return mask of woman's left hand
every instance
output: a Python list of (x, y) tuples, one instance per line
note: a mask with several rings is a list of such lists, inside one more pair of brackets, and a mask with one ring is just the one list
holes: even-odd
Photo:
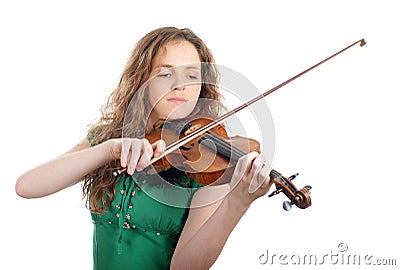
[(253, 201), (267, 193), (272, 184), (269, 175), (271, 168), (266, 162), (263, 156), (256, 152), (252, 152), (240, 158), (237, 163), (232, 177), (231, 186), (231, 190), (226, 199), (237, 209), (246, 211)]

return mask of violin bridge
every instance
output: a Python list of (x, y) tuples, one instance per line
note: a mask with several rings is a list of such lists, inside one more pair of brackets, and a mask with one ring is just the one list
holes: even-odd
[(202, 127), (200, 124), (196, 124), (192, 125), (192, 124), (187, 127), (186, 128), (186, 124), (184, 128), (183, 134), (186, 136), (191, 133)]

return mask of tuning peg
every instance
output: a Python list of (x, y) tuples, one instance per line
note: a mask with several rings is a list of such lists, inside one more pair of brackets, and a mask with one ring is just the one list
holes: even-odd
[(284, 190), (282, 189), (278, 189), (276, 190), (270, 194), (269, 193), (268, 197), (272, 197), (282, 192)]
[(283, 204), (283, 209), (286, 211), (290, 211), (292, 208), (293, 203), (289, 201), (284, 201)]
[(304, 188), (308, 190), (311, 190), (313, 188), (309, 185), (306, 185)]
[(291, 181), (295, 179), (299, 174), (300, 173), (295, 173), (297, 174), (292, 175), (289, 177), (288, 178), (289, 181)]

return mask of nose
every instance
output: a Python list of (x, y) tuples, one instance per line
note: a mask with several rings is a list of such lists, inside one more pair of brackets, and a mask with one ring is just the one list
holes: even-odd
[(185, 90), (185, 86), (183, 85), (179, 85), (175, 86), (171, 89), (174, 91), (181, 91)]
[(174, 75), (174, 81), (172, 85), (171, 89), (175, 91), (182, 91), (186, 89), (186, 85), (190, 82), (185, 78), (184, 74), (179, 74), (181, 73), (177, 72)]

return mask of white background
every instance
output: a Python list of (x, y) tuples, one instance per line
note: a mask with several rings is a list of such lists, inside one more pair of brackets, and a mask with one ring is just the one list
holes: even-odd
[[(315, 254), (319, 256), (338, 254), (338, 243), (346, 243), (350, 249), (344, 254), (372, 255), (376, 258), (396, 258), (399, 265), (399, 213), (398, 204), (399, 182), (399, 82), (399, 17), (394, 1), (155, 1), (16, 1), (0, 2), (0, 58), (2, 174), (1, 217), (1, 269), (92, 269), (92, 226), (90, 216), (82, 203), (79, 185), (42, 199), (25, 200), (16, 196), (14, 189), (16, 178), (25, 171), (66, 151), (85, 136), (87, 124), (99, 116), (99, 109), (115, 85), (135, 42), (149, 31), (162, 26), (188, 27), (200, 36), (212, 50), (218, 63), (238, 71), (264, 91), (361, 38), (365, 38), (368, 44), (361, 48), (357, 46), (266, 99), (274, 119), (276, 135), (276, 151), (273, 167), (285, 174), (301, 173), (295, 182), (300, 186), (307, 184), (313, 185), (312, 194), (313, 205), (307, 210), (294, 209), (285, 213), (281, 207), (283, 196), (259, 199), (245, 215), (233, 232), (213, 269), (307, 269), (311, 267), (280, 265), (276, 257), (273, 264), (259, 265), (258, 258), (262, 253), (296, 255)], [(325, 262), (324, 269), (350, 269), (345, 266)]]

